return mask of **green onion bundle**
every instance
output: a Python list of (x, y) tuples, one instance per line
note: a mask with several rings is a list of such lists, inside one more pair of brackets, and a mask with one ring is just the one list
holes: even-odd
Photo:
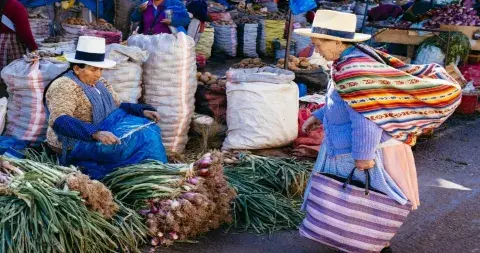
[(87, 205), (88, 201), (82, 197), (83, 193), (70, 190), (66, 182), (68, 178), (75, 174), (80, 173), (74, 168), (69, 168), (40, 163), (29, 160), (20, 160), (2, 157), (2, 171), (17, 171), (11, 175), (9, 182), (0, 184), (0, 214), (2, 218), (0, 222), (0, 252), (84, 252), (88, 253), (117, 252), (140, 252), (138, 247), (146, 237), (146, 229), (140, 216), (120, 203), (115, 204), (120, 207), (109, 221), (100, 212), (92, 211)]
[(297, 228), (304, 216), (295, 202), (279, 193), (255, 181), (251, 181), (251, 177), (244, 173), (238, 172), (236, 167), (225, 170), (225, 174), (230, 185), (237, 190), (237, 195), (233, 208), (234, 224), (235, 228), (246, 230), (252, 228), (258, 233), (272, 233), (279, 230)]
[(246, 176), (252, 181), (264, 186), (272, 189), (276, 192), (286, 195), (288, 197), (297, 197), (302, 195), (311, 172), (313, 168), (313, 164), (306, 162), (300, 162), (293, 158), (270, 158), (247, 154), (241, 156), (240, 163), (232, 168), (234, 170), (239, 174)]

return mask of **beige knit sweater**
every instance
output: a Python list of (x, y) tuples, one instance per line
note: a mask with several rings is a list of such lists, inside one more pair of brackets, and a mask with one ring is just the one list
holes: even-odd
[[(60, 150), (62, 149), (62, 144), (58, 139), (52, 127), (57, 118), (63, 115), (71, 116), (88, 123), (92, 123), (92, 105), (80, 86), (77, 85), (72, 79), (65, 77), (61, 77), (54, 81), (49, 88), (46, 94), (46, 103), (50, 113), (48, 121), (47, 140), (48, 144), (54, 148)], [(119, 106), (121, 102), (119, 97), (111, 85), (107, 83), (105, 79), (100, 80), (105, 84), (106, 88), (110, 91), (117, 106)]]

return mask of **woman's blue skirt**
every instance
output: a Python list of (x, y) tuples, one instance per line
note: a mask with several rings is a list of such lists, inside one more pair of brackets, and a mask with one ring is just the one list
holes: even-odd
[(155, 124), (148, 125), (151, 121), (148, 119), (139, 117), (129, 114), (121, 109), (117, 109), (110, 114), (100, 125), (100, 130), (112, 132), (116, 136), (121, 139), (121, 144), (111, 145), (105, 145), (99, 142), (78, 141), (73, 149), (68, 155), (68, 159), (71, 164), (84, 168), (84, 173), (89, 175), (92, 179), (100, 179), (117, 168), (139, 163), (145, 160), (156, 160), (162, 162), (167, 162), (167, 156), (162, 141), (160, 128)]

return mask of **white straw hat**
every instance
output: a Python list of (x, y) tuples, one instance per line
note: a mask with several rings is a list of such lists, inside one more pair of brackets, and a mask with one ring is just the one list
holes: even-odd
[(116, 62), (105, 58), (105, 52), (106, 46), (105, 39), (103, 38), (87, 36), (80, 36), (77, 45), (76, 52), (71, 54), (66, 54), (66, 58), (68, 62), (88, 65), (100, 68), (111, 68), (115, 66)]
[(295, 29), (294, 32), (299, 35), (317, 38), (350, 42), (360, 42), (369, 40), (371, 37), (371, 35), (359, 33), (355, 33), (357, 19), (356, 15), (352, 14), (328, 10), (318, 10), (315, 15), (314, 22), (313, 20), (312, 28), (305, 28)]

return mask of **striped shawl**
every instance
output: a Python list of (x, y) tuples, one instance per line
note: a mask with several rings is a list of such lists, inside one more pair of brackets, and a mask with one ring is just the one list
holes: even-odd
[(364, 45), (359, 44), (354, 47), (347, 49), (334, 64), (333, 79), (335, 83), (335, 87), (342, 98), (355, 110), (378, 125), (396, 139), (410, 145), (415, 145), (418, 136), (441, 125), (454, 111), (461, 101), (461, 88), (455, 80), (446, 73), (445, 69), (436, 64), (420, 65), (412, 65), (406, 64), (394, 57)]

